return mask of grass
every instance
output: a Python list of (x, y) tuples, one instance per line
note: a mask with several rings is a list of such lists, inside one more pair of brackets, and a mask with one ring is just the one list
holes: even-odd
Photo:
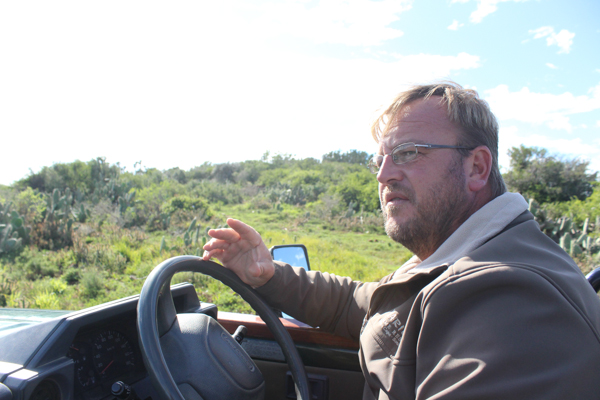
[[(116, 225), (92, 223), (80, 224), (74, 236), (72, 247), (54, 251), (27, 247), (17, 257), (0, 259), (0, 306), (31, 308), (76, 310), (139, 293), (147, 276), (156, 265), (173, 256), (199, 253), (206, 235), (189, 247), (184, 246), (183, 235), (190, 221), (182, 220), (171, 225), (168, 230), (148, 233), (136, 228), (127, 230)], [(381, 219), (375, 215), (355, 215), (342, 219), (322, 220), (308, 215), (304, 208), (285, 205), (279, 209), (273, 208), (259, 209), (243, 205), (215, 207), (215, 216), (208, 222), (200, 222), (200, 232), (204, 233), (210, 228), (224, 227), (228, 217), (240, 219), (257, 229), (268, 247), (279, 244), (302, 243), (308, 248), (311, 270), (324, 271), (362, 281), (376, 281), (393, 272), (412, 256), (410, 252), (387, 237), (379, 225)], [(224, 285), (209, 277), (191, 273), (180, 273), (173, 278), (172, 283), (187, 282), (194, 284), (201, 301), (215, 303), (224, 311), (253, 313), (248, 304)], [(168, 245), (166, 250), (160, 250), (163, 238)], [(588, 265), (580, 260), (579, 264), (583, 271)]]
[[(201, 252), (202, 240), (207, 240), (206, 235), (190, 247), (184, 247), (183, 235), (190, 222), (183, 220), (170, 225), (169, 230), (147, 233), (137, 228), (127, 229), (116, 225), (93, 223), (79, 224), (74, 236), (72, 247), (54, 251), (27, 247), (17, 257), (0, 259), (0, 306), (31, 308), (76, 310), (139, 293), (147, 276), (156, 265), (173, 256)], [(381, 227), (380, 217), (372, 214), (355, 215), (342, 219), (322, 220), (308, 214), (305, 208), (285, 205), (279, 208), (254, 208), (246, 204), (215, 207), (215, 216), (208, 222), (200, 222), (200, 232), (204, 233), (210, 228), (224, 227), (227, 217), (240, 219), (257, 229), (268, 247), (279, 244), (302, 243), (308, 248), (311, 270), (324, 271), (362, 281), (376, 281), (393, 272), (412, 256), (409, 251), (386, 236)], [(224, 285), (209, 277), (191, 273), (180, 273), (173, 278), (172, 283), (187, 282), (194, 284), (201, 301), (215, 303), (224, 311), (252, 313), (250, 306)], [(579, 260), (578, 263), (584, 272), (592, 268), (590, 262)], [(160, 250), (163, 237), (168, 246), (166, 250)]]
[[(167, 230), (149, 233), (136, 229), (121, 228), (116, 225), (87, 223), (79, 225), (75, 233), (72, 247), (55, 251), (26, 248), (17, 258), (0, 260), (0, 306), (76, 310), (139, 293), (146, 277), (154, 267), (166, 259), (180, 254), (195, 254), (201, 246), (201, 242), (186, 249), (182, 237), (190, 221), (181, 221)], [(390, 239), (379, 229), (365, 228), (365, 220), (372, 224), (379, 218), (372, 215), (356, 216), (342, 220), (323, 221), (309, 216), (304, 208), (285, 205), (279, 208), (258, 209), (243, 205), (216, 207), (215, 216), (210, 223), (201, 223), (200, 232), (225, 225), (226, 218), (231, 217), (245, 221), (259, 231), (268, 247), (278, 244), (302, 243), (307, 247), (312, 269), (351, 277), (356, 280), (374, 281), (394, 271), (411, 256), (410, 252)], [(173, 278), (172, 283), (187, 281), (194, 284), (201, 300), (217, 304), (221, 310), (250, 313), (251, 309), (242, 299), (223, 284), (201, 274), (181, 273)], [(161, 252), (160, 246), (163, 236), (168, 244), (168, 250)]]

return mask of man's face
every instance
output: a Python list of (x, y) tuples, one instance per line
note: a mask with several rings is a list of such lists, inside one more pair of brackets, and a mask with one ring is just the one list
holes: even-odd
[[(431, 255), (458, 227), (467, 218), (469, 206), (466, 179), (462, 159), (455, 149), (419, 149), (419, 155), (415, 160), (399, 165), (393, 163), (391, 156), (385, 157), (378, 175), (380, 200), (385, 223), (386, 233), (394, 240), (402, 244), (423, 260)], [(448, 119), (445, 108), (439, 104), (440, 98), (435, 96), (427, 100), (418, 100), (409, 104), (402, 109), (399, 117), (387, 136), (380, 141), (379, 154), (390, 154), (393, 149), (400, 144), (411, 142), (422, 144), (457, 145), (461, 129)]]

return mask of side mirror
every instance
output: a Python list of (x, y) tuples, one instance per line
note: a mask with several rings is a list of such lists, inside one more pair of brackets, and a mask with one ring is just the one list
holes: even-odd
[[(270, 248), (270, 252), (273, 260), (284, 262), (292, 266), (304, 268), (306, 271), (310, 271), (310, 267), (307, 250), (305, 246), (301, 244), (294, 244), (290, 245), (277, 245)], [(278, 310), (273, 310), (281, 317), (288, 319), (292, 319), (292, 317)]]
[(277, 245), (270, 248), (270, 252), (274, 261), (281, 261), (296, 267), (303, 267), (306, 271), (310, 271), (310, 267), (307, 250), (305, 246), (301, 244), (293, 244), (289, 245)]

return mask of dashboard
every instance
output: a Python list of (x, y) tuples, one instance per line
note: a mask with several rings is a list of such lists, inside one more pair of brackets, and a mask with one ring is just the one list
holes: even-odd
[[(0, 400), (96, 400), (114, 397), (111, 390), (116, 382), (122, 382), (133, 390), (140, 400), (157, 399), (156, 393), (145, 369), (139, 345), (136, 321), (138, 295), (126, 298), (71, 313), (15, 331), (0, 338), (0, 389)], [(194, 287), (185, 283), (170, 287), (177, 313), (203, 313), (217, 318), (217, 307), (211, 304), (199, 302)]]
[[(158, 400), (159, 396), (145, 368), (137, 332), (137, 307), (139, 296), (132, 296), (90, 308), (59, 315), (55, 312), (49, 319), (16, 329), (0, 336), (0, 400), (89, 400), (116, 399), (111, 390), (118, 381), (131, 388), (139, 400)], [(329, 395), (323, 398), (347, 400), (360, 397), (364, 383), (357, 355), (358, 343), (310, 327), (297, 321), (283, 319), (282, 323), (291, 335), (309, 373), (315, 374), (318, 385), (328, 385)], [(293, 395), (293, 385), (281, 349), (264, 323), (258, 316), (230, 313), (219, 313), (219, 323), (232, 334), (242, 323), (249, 330), (241, 345), (262, 371), (267, 387), (266, 398), (286, 398), (290, 389)], [(217, 306), (199, 302), (195, 289), (191, 284), (184, 283), (170, 287), (177, 314), (202, 313), (217, 319)], [(122, 399), (127, 397), (126, 390)], [(321, 379), (326, 375), (326, 382)]]

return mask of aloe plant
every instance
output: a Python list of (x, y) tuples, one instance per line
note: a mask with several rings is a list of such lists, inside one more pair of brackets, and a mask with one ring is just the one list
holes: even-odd
[(17, 252), (21, 249), (22, 245), (22, 241), (15, 232), (13, 234), (12, 225), (8, 224), (0, 224), (0, 256), (4, 253), (8, 254), (9, 253)]
[(3, 206), (0, 202), (0, 254), (16, 253), (20, 251), (23, 245), (30, 242), (30, 235), (31, 228), (25, 225), (23, 218), (15, 211), (10, 211), (11, 203), (7, 202)]
[(79, 209), (77, 209), (73, 210), (73, 215), (77, 221), (77, 222), (84, 223), (91, 217), (91, 213), (89, 209), (85, 208), (84, 204), (80, 202), (79, 207)]
[(592, 256), (600, 251), (600, 237), (593, 238), (588, 235), (588, 233), (600, 231), (600, 217), (597, 217), (595, 223), (591, 223), (589, 217), (584, 221), (580, 229), (572, 218), (564, 216), (555, 220), (548, 218), (544, 210), (540, 208), (539, 204), (532, 199), (529, 199), (529, 210), (534, 216), (540, 227), (543, 232), (557, 243), (572, 257), (576, 257), (585, 254)]

